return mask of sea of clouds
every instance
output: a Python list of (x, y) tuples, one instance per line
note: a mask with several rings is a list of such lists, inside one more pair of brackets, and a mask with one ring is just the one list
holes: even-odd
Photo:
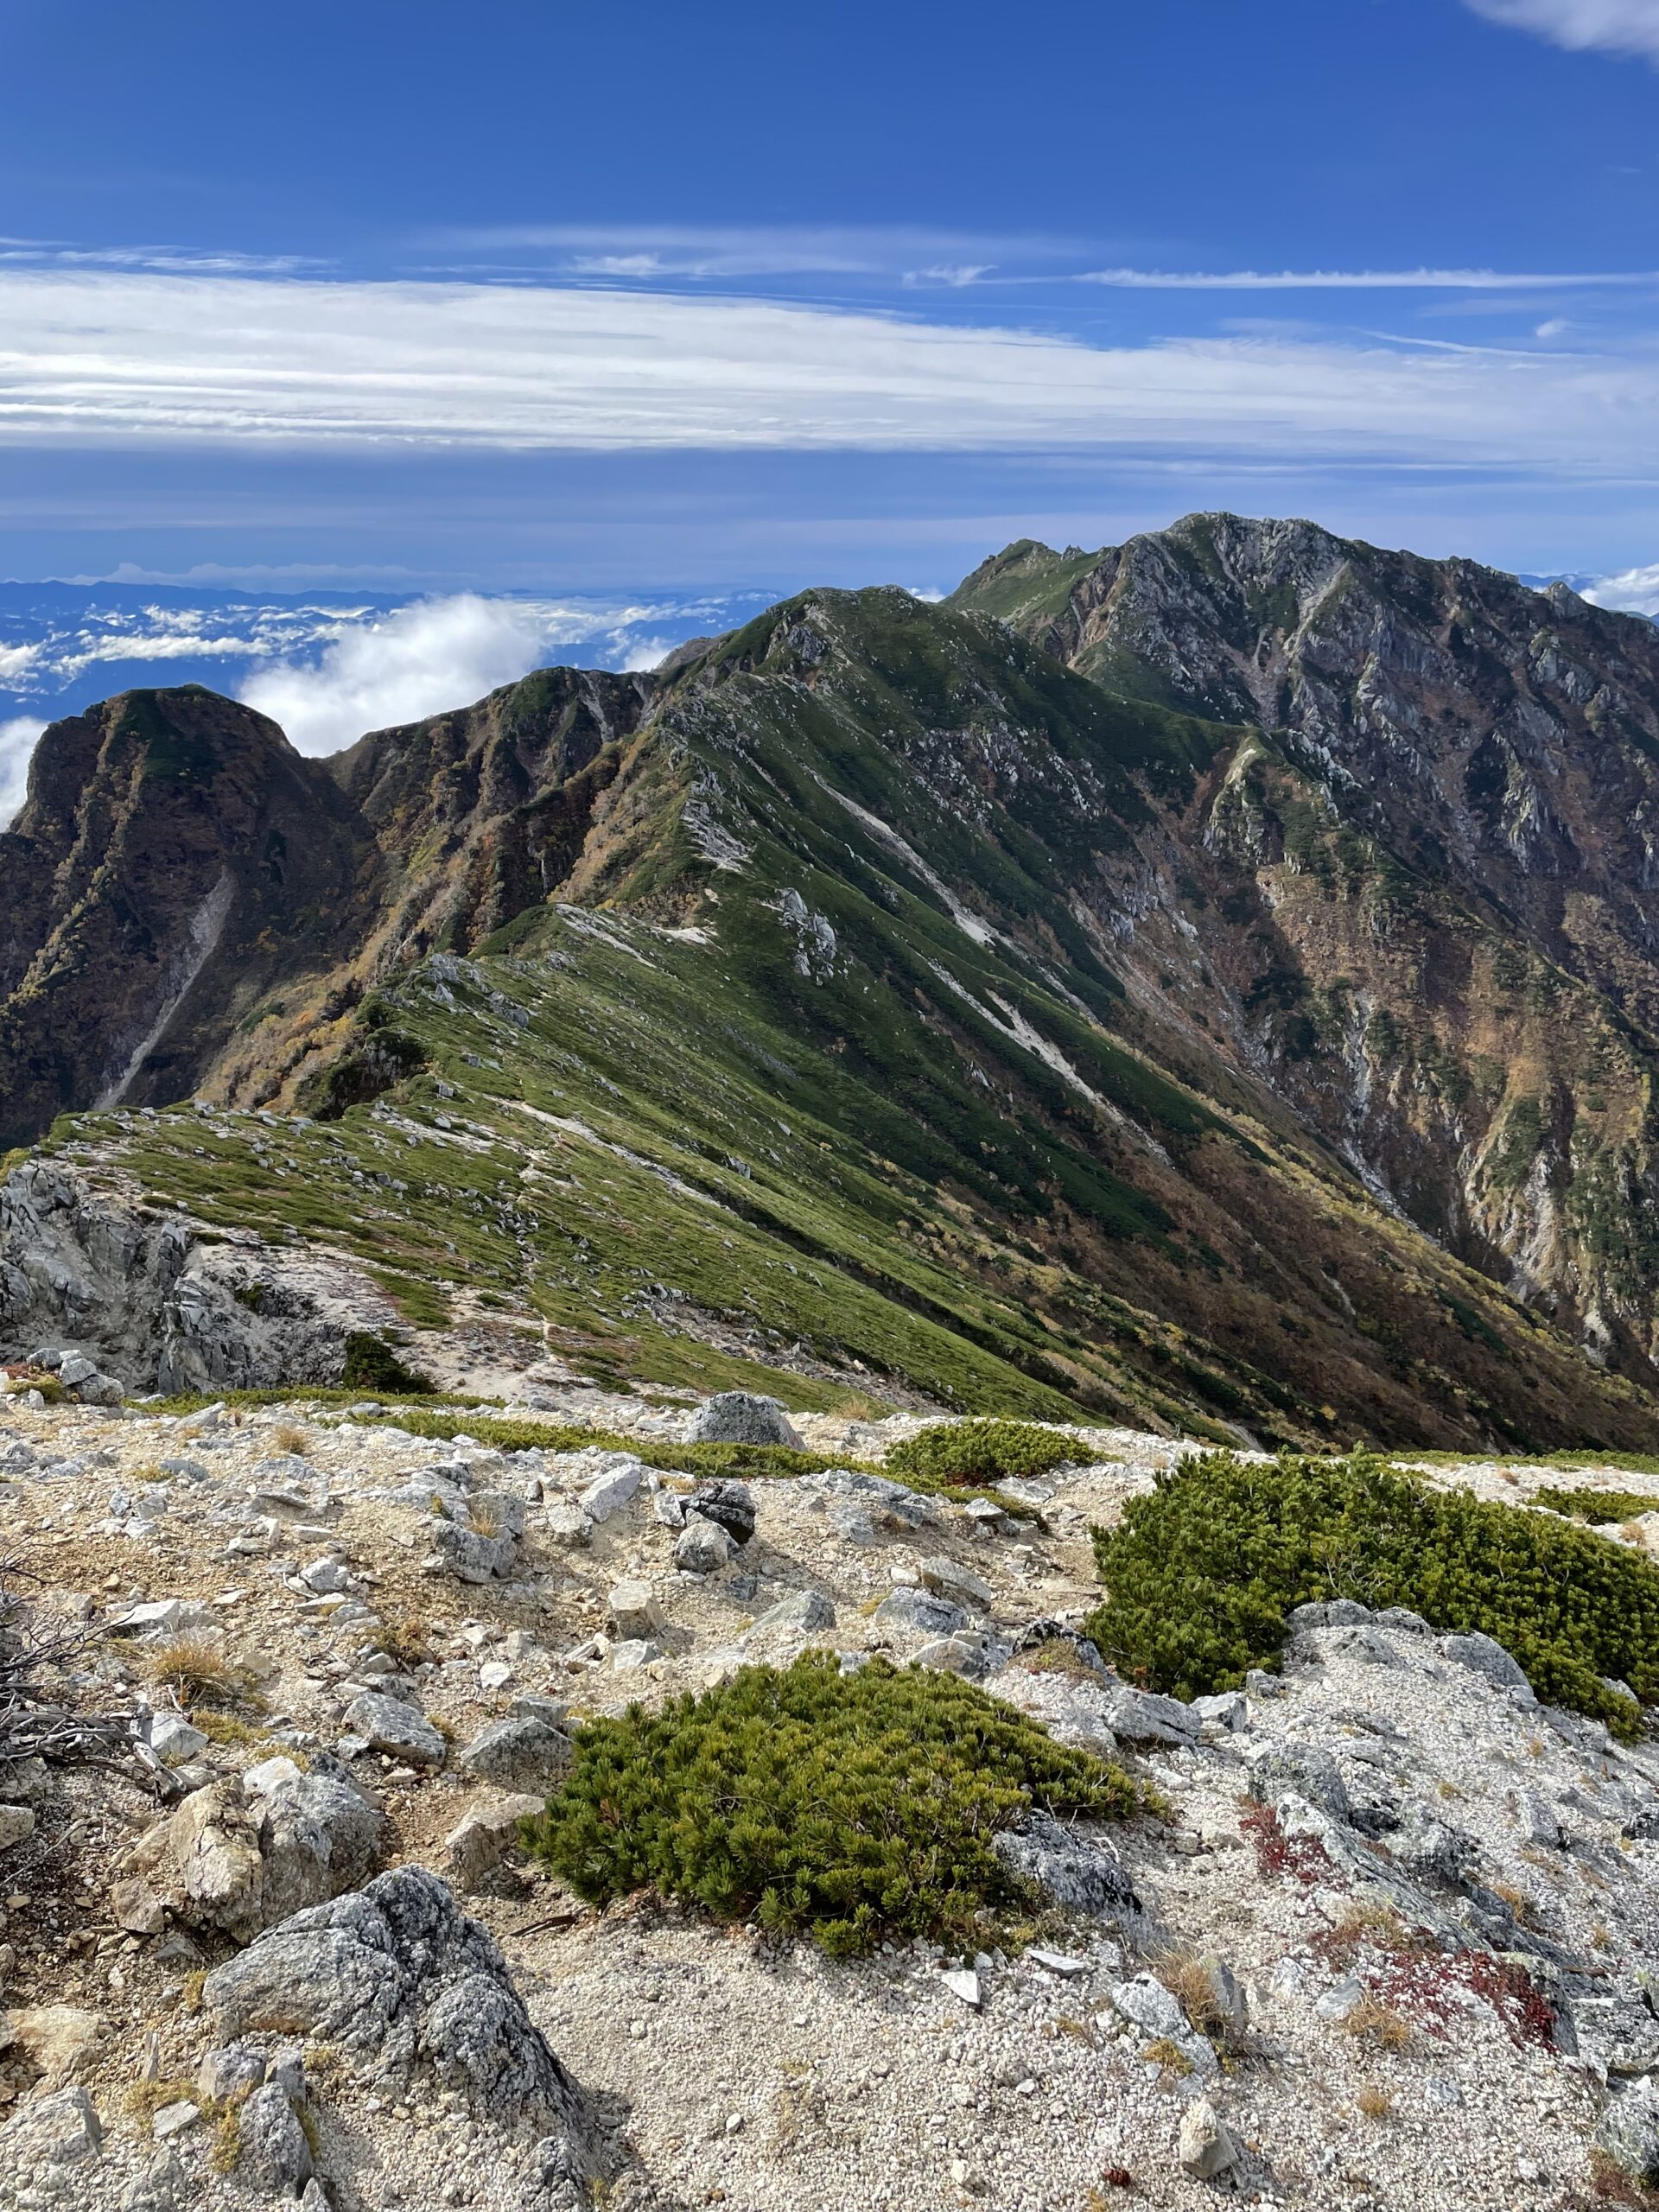
[(300, 752), (323, 756), (348, 746), (364, 733), (467, 703), (538, 667), (561, 663), (619, 670), (651, 667), (686, 639), (722, 632), (747, 620), (768, 601), (766, 593), (620, 598), (319, 594), (261, 596), (162, 587), (0, 583), (0, 827), (10, 821), (23, 801), (29, 759), (46, 723), (128, 688), (197, 683), (245, 701), (278, 722)]

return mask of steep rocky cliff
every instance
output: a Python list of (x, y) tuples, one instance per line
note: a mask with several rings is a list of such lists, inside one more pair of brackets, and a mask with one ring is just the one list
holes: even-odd
[(1658, 1018), (1659, 632), (1643, 620), (1596, 610), (1560, 586), (1541, 594), (1467, 561), (1436, 563), (1336, 538), (1313, 525), (1205, 515), (1093, 556), (1022, 543), (984, 563), (954, 603), (994, 614), (1102, 684), (1256, 729), (1219, 762), (1186, 836), (1219, 899), (1185, 909), (1222, 986), (1202, 1016), (1384, 1194), (1452, 1249), (1560, 1313), (1599, 1356), (1620, 1331), (1650, 1353), (1659, 1243), (1651, 1096)]
[(321, 766), (296, 754), (274, 724), (245, 708), (193, 687), (124, 695), (51, 728), (35, 757), (27, 804), (11, 831), (0, 835), (0, 1145), (27, 1141), (61, 1111), (99, 1103), (163, 1102), (188, 1095), (240, 1023), (255, 1023), (277, 983), (336, 965), (367, 927), (378, 854), (363, 821)]

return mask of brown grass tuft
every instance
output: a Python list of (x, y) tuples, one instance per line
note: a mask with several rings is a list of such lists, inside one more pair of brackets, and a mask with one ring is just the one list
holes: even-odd
[(201, 1637), (180, 1637), (160, 1647), (146, 1657), (145, 1667), (152, 1682), (172, 1690), (187, 1707), (197, 1704), (261, 1710), (264, 1704), (251, 1671), (231, 1661), (221, 1645)]
[(1355, 2101), (1357, 2110), (1369, 2120), (1380, 2122), (1392, 2116), (1395, 2107), (1395, 2099), (1392, 2094), (1375, 2085), (1368, 2084), (1359, 2089)]
[(1342, 2023), (1344, 2032), (1369, 2049), (1399, 2053), (1409, 2050), (1414, 2041), (1414, 2031), (1407, 2018), (1367, 1992)]
[(1349, 1968), (1360, 1951), (1368, 1948), (1392, 1955), (1412, 1948), (1412, 1934), (1394, 1906), (1373, 1901), (1351, 1904), (1327, 1933), (1317, 1940), (1317, 1947), (1332, 1964)]
[(1224, 2041), (1229, 2034), (1229, 2022), (1218, 1994), (1209, 1962), (1196, 1951), (1173, 1950), (1158, 1956), (1154, 1967), (1159, 1980), (1173, 1994), (1193, 2025), (1212, 2041)]
[(303, 1458), (308, 1453), (310, 1440), (304, 1430), (295, 1426), (284, 1424), (273, 1430), (271, 1440), (274, 1450), (278, 1453)]
[(1518, 1925), (1529, 1929), (1537, 1927), (1537, 1909), (1535, 1900), (1529, 1891), (1512, 1883), (1503, 1880), (1496, 1880), (1490, 1885), (1493, 1893), (1501, 1898), (1510, 1909)]

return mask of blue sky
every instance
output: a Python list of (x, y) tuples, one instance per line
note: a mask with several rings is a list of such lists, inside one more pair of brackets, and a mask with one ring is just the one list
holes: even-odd
[(574, 5), (292, 0), (281, 10), (0, 0), (0, 574), (424, 591), (711, 591), (888, 580), (937, 589), (1016, 534), (1099, 544), (1203, 505), (1302, 513), (1388, 543), (1598, 575), (1659, 560), (1659, 0), (1166, 0), (1034, 16), (982, 5)]

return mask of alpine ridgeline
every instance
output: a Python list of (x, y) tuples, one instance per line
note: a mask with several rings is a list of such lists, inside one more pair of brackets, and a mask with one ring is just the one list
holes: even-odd
[(1097, 555), (1014, 545), (936, 607), (895, 589), (810, 592), (645, 677), (554, 670), (322, 762), (301, 760), (269, 721), (198, 689), (131, 694), (46, 733), (22, 816), (0, 843), (0, 1128), (22, 1151), (0, 1191), (0, 1352), (73, 1343), (135, 1384), (187, 1387), (338, 1378), (372, 1336), (446, 1383), (483, 1371), (767, 1388), (802, 1408), (862, 1392), (904, 1403), (1100, 1417), (1262, 1440), (1659, 1446), (1659, 1217), (1652, 1099), (1659, 1050), (1659, 967), (1650, 905), (1659, 874), (1659, 632), (1475, 565), (1380, 552), (1313, 527), (1205, 515)]

